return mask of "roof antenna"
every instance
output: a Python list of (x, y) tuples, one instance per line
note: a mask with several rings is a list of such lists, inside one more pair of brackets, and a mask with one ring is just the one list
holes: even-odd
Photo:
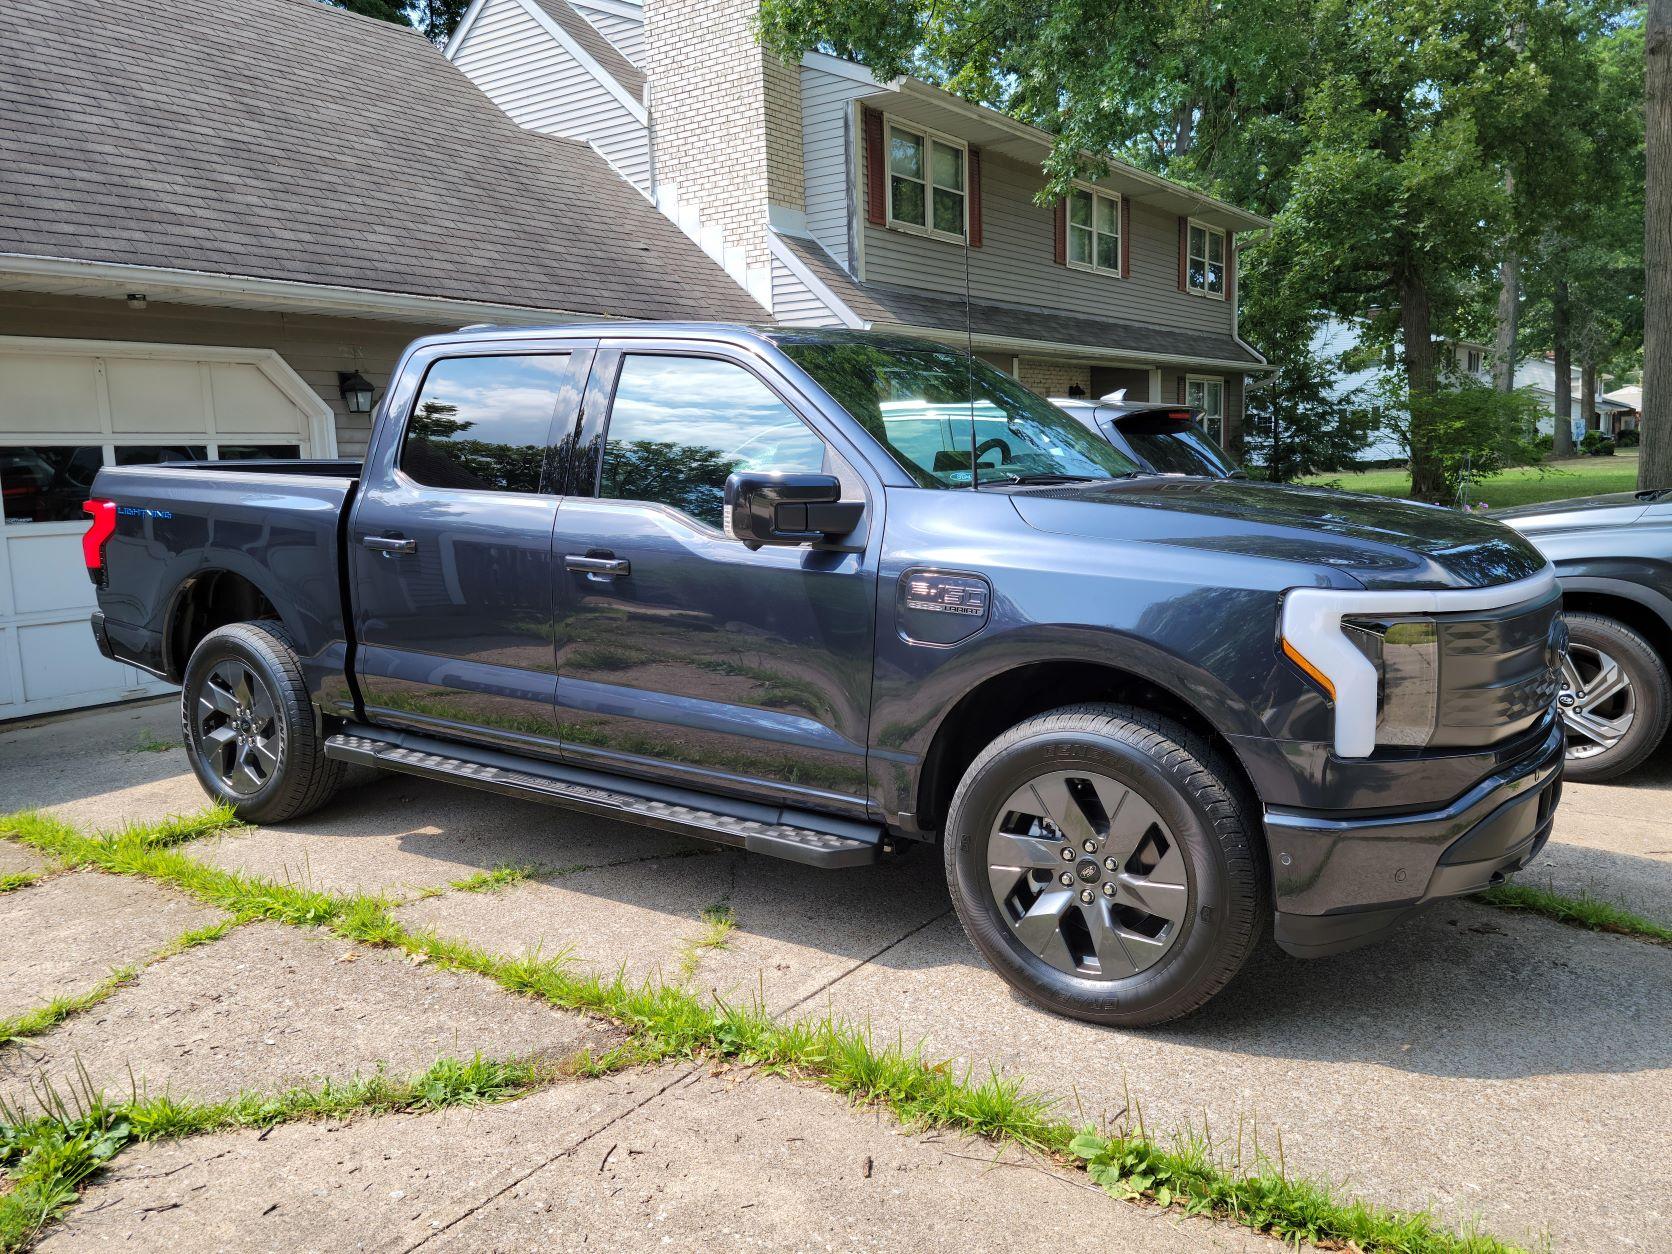
[(978, 448), (976, 434), (974, 385), (973, 373), (973, 346), (969, 222), (969, 180), (967, 166), (965, 172), (965, 216), (963, 244), (966, 348), (966, 386), (969, 408), (969, 434), (971, 465), (971, 490), (979, 491)]

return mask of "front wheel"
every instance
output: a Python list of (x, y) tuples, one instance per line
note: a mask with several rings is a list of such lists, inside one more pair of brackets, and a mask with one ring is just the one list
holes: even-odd
[(1558, 700), (1566, 731), (1565, 777), (1576, 782), (1598, 782), (1619, 776), (1641, 764), (1660, 745), (1672, 716), (1672, 684), (1666, 663), (1640, 633), (1616, 619), (1585, 612), (1566, 613), (1570, 644), (1562, 662), (1562, 686)]
[(1173, 1020), (1200, 1008), (1236, 975), (1262, 936), (1270, 911), (1264, 870), (1246, 808), (1230, 770), (1211, 746), (1177, 723), (1127, 705), (1082, 705), (1030, 718), (1005, 733), (976, 757), (955, 793), (948, 815), (944, 853), (954, 905), (972, 942), (1003, 977), (1027, 997), (1058, 1013), (1100, 1024), (1142, 1026)]
[(325, 803), (343, 781), (343, 763), (326, 759), (295, 650), (280, 623), (266, 621), (228, 625), (209, 633), (195, 648), (187, 665), (182, 690), (182, 720), (189, 760), (202, 786), (212, 797), (230, 804), (240, 818), (255, 822), (278, 822), (298, 817)]

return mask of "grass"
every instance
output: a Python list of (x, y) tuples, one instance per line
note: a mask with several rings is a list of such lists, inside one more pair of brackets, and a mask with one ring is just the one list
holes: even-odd
[[(1512, 469), (1473, 485), (1469, 494), (1470, 503), (1485, 502), (1495, 509), (1615, 492), (1635, 490), (1638, 464), (1635, 450), (1623, 450), (1614, 457), (1583, 457)], [(1339, 472), (1308, 477), (1302, 482), (1383, 496), (1403, 497), (1409, 494), (1410, 475), (1405, 467), (1354, 472)]]
[(39, 872), (22, 872), (0, 875), (0, 894), (28, 887), (38, 882), (43, 878), (43, 874)]
[(1511, 883), (1498, 886), (1478, 894), (1478, 899), (1496, 907), (1536, 914), (1588, 930), (1641, 938), (1665, 944), (1672, 944), (1672, 928), (1608, 903), (1587, 896), (1576, 898), (1528, 885)]
[(704, 953), (729, 948), (729, 938), (735, 927), (735, 918), (729, 904), (721, 900), (701, 910), (703, 929), (698, 935), (685, 941), (679, 969), (683, 980), (695, 976)]
[(179, 740), (172, 741), (159, 737), (153, 732), (147, 729), (141, 732), (132, 748), (132, 752), (152, 752), (156, 753), (165, 752), (182, 746)]
[[(1083, 1162), (1094, 1180), (1112, 1195), (1213, 1215), (1289, 1241), (1352, 1242), (1362, 1252), (1495, 1254), (1510, 1248), (1491, 1236), (1449, 1231), (1426, 1213), (1401, 1213), (1338, 1197), (1329, 1186), (1295, 1179), (1257, 1152), (1245, 1168), (1241, 1153), (1228, 1165), (1205, 1136), (1160, 1145), (1142, 1130), (1078, 1128), (1058, 1116), (1056, 1100), (1031, 1091), (1020, 1079), (961, 1072), (896, 1043), (879, 1045), (869, 1033), (830, 1017), (779, 1022), (761, 1006), (705, 1001), (683, 987), (575, 971), (564, 958), (530, 955), (507, 959), (428, 931), (405, 928), (382, 897), (336, 895), (296, 886), (263, 882), (195, 862), (173, 847), (228, 817), (214, 811), (102, 837), (88, 837), (57, 820), (29, 812), (0, 818), (0, 831), (66, 861), (167, 883), (245, 919), (260, 918), (327, 929), (354, 942), (422, 958), (437, 968), (477, 973), (513, 993), (612, 1020), (630, 1035), (607, 1065), (702, 1057), (818, 1083), (854, 1102), (885, 1107), (910, 1126), (951, 1129), (1023, 1146), (1067, 1162)], [(112, 1124), (62, 1130), (77, 1146), (62, 1171), (14, 1170), (16, 1211), (37, 1226), (73, 1200), (75, 1188), (109, 1158), (97, 1158)], [(214, 1121), (155, 1116), (155, 1124), (183, 1131), (209, 1130)], [(714, 912), (703, 936), (723, 943), (730, 913)], [(131, 1138), (135, 1124), (129, 1112), (122, 1117)]]
[(568, 1071), (593, 1071), (598, 1064), (588, 1056), (565, 1066), (548, 1060), (489, 1061), (479, 1056), (468, 1060), (442, 1058), (416, 1077), (395, 1080), (382, 1073), (315, 1088), (294, 1088), (275, 1094), (246, 1093), (219, 1103), (188, 1103), (166, 1096), (111, 1103), (83, 1080), (81, 1092), (68, 1098), (49, 1090), (42, 1093), (46, 1114), (28, 1118), (19, 1110), (0, 1105), (0, 1168), (11, 1180), (13, 1188), (0, 1196), (0, 1254), (21, 1250), (78, 1198), (79, 1188), (128, 1144), (252, 1127), (267, 1128), (291, 1121), (395, 1113), (424, 1113), (446, 1108), (503, 1102), (530, 1093)]
[(462, 879), (451, 882), (450, 887), (458, 891), (471, 892), (496, 892), (513, 885), (523, 882), (540, 873), (540, 868), (532, 865), (499, 865), (489, 870), (478, 872)]

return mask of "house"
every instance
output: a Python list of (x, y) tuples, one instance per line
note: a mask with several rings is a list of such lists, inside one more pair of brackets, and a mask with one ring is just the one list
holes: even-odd
[(79, 553), (85, 491), (98, 465), (179, 457), (360, 456), (368, 439), (370, 402), (413, 336), (474, 322), (531, 323), (603, 316), (762, 319), (765, 309), (618, 173), (600, 147), (517, 126), (416, 32), (303, 0), (105, 0), (95, 5), (12, 0), (0, 53), (0, 573), (0, 720), (159, 690), (147, 676), (99, 657), (86, 623), (93, 596)]
[[(1363, 361), (1358, 326), (1343, 319), (1326, 319), (1314, 335), (1311, 347), (1316, 356), (1335, 363), (1339, 370), (1332, 389), (1336, 401), (1344, 405), (1375, 404), (1375, 384), (1385, 376), (1392, 363)], [(1454, 380), (1467, 379), (1482, 384), (1491, 382), (1491, 352), (1485, 344), (1463, 340), (1445, 340), (1438, 345), (1440, 374)], [(1555, 421), (1555, 374), (1553, 360), (1548, 357), (1525, 358), (1515, 366), (1514, 387), (1530, 390), (1540, 404), (1539, 432), (1549, 436)], [(1619, 398), (1602, 393), (1603, 382), (1599, 377), (1594, 416), (1588, 428), (1613, 435), (1621, 419), (1630, 418), (1631, 406)], [(1377, 433), (1360, 453), (1360, 460), (1369, 463), (1405, 461), (1409, 454), (1398, 432), (1385, 430)], [(1581, 370), (1572, 369), (1571, 418), (1576, 443), (1587, 429), (1581, 418)]]
[(753, 0), (474, 0), (446, 51), (449, 58), (516, 122), (538, 132), (587, 142), (783, 322), (899, 330), (964, 345), (1045, 395), (1102, 395), (1124, 387), (1131, 398), (1194, 402), (1226, 443), (1238, 443), (1245, 381), (1267, 368), (1237, 333), (1236, 249), (1239, 235), (1269, 224), (1255, 215), (1119, 162), (1054, 205), (1036, 204), (1052, 136), (915, 79), (880, 81), (859, 65), (813, 52), (791, 67), (755, 44)]

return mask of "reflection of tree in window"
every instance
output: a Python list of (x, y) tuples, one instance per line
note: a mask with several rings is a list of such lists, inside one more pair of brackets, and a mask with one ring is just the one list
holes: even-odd
[(600, 495), (605, 498), (660, 502), (719, 529), (723, 519), (723, 493), (725, 480), (736, 467), (733, 458), (721, 452), (700, 446), (648, 440), (635, 440), (626, 442), (610, 441), (606, 447)]
[(431, 368), (409, 425), (401, 459), (402, 468), (420, 482), (434, 487), (537, 493), (551, 420), (563, 382), (567, 359), (563, 354), (507, 357), (488, 356), (443, 360)]

